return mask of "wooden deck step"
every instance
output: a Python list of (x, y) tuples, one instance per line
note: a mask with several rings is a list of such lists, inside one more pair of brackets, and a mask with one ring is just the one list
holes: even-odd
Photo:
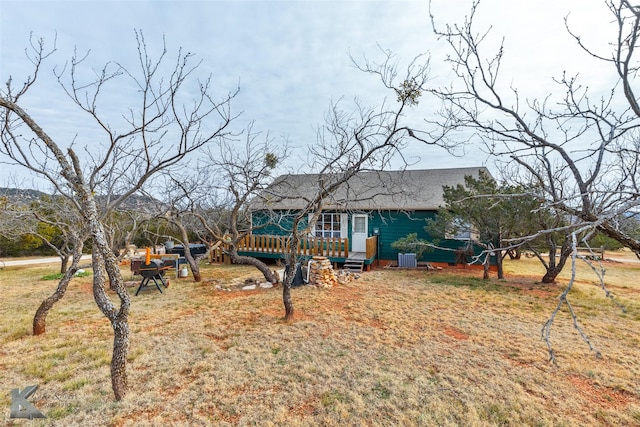
[(363, 272), (364, 266), (364, 260), (360, 259), (347, 259), (343, 265), (343, 269), (351, 272), (355, 272), (359, 273)]

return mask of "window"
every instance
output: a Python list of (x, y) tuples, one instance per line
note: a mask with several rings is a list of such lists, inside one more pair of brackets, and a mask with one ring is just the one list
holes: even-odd
[(342, 215), (335, 213), (321, 213), (315, 225), (315, 231), (314, 235), (318, 237), (329, 238), (333, 237), (338, 238), (342, 237), (341, 233), (342, 227)]
[(354, 233), (365, 233), (367, 232), (366, 227), (366, 217), (362, 216), (354, 216)]
[(466, 222), (459, 218), (455, 218), (452, 222), (449, 227), (446, 234), (445, 233), (445, 238), (449, 239), (462, 240), (471, 240), (474, 235), (471, 224)]

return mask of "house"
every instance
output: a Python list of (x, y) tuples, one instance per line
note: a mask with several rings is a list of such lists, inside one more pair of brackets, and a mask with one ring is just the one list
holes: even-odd
[[(453, 186), (464, 183), (465, 176), (479, 177), (480, 170), (490, 174), (485, 167), (465, 168), (391, 171), (364, 171), (358, 173), (324, 199), (317, 221), (310, 226), (307, 239), (301, 243), (301, 254), (306, 255), (324, 255), (336, 264), (344, 264), (357, 258), (365, 268), (371, 264), (384, 265), (398, 260), (398, 252), (390, 244), (411, 233), (417, 233), (419, 238), (430, 239), (424, 228), (428, 219), (434, 218), (439, 208), (443, 206), (443, 186)], [(292, 174), (278, 177), (251, 205), (252, 233), (238, 249), (240, 254), (264, 258), (282, 258), (292, 215), (306, 207), (309, 199), (313, 197), (335, 177), (315, 174)], [(456, 262), (454, 251), (436, 250), (423, 254), (423, 260), (432, 263), (450, 265)], [(454, 238), (441, 241), (440, 246), (458, 250), (465, 242)], [(305, 228), (309, 225), (308, 221), (303, 224)]]

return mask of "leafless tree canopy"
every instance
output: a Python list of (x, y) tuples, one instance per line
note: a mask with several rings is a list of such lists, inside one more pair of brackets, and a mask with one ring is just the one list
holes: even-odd
[[(590, 230), (598, 230), (635, 251), (640, 257), (640, 241), (620, 225), (623, 219), (640, 214), (639, 135), (640, 118), (635, 83), (639, 63), (635, 50), (640, 29), (640, 10), (625, 0), (607, 0), (606, 3), (617, 26), (617, 38), (611, 41), (612, 51), (596, 52), (582, 42), (580, 35), (572, 32), (570, 16), (565, 21), (568, 34), (575, 39), (578, 48), (588, 53), (596, 61), (604, 61), (614, 69), (619, 78), (606, 93), (593, 93), (579, 77), (561, 73), (555, 80), (557, 91), (531, 99), (524, 99), (518, 90), (504, 81), (511, 77), (500, 74), (503, 58), (509, 54), (502, 43), (493, 51), (489, 46), (493, 35), (490, 31), (476, 28), (474, 20), (481, 1), (474, 2), (469, 15), (461, 24), (439, 25), (432, 10), (432, 25), (438, 36), (448, 45), (450, 54), (448, 60), (457, 78), (451, 85), (432, 91), (444, 102), (441, 124), (469, 132), (500, 162), (511, 165), (509, 177), (511, 182), (539, 188), (538, 196), (546, 207), (570, 218), (569, 226), (562, 227), (566, 233), (573, 234), (574, 248), (579, 234), (590, 236)], [(571, 308), (564, 293), (559, 306), (565, 303)], [(542, 234), (560, 230), (540, 230)], [(445, 137), (454, 137), (454, 132)]]
[(566, 21), (567, 29), (581, 47), (597, 59), (606, 61), (615, 67), (620, 79), (607, 94), (592, 94), (577, 76), (560, 75), (556, 80), (558, 92), (565, 95), (557, 102), (553, 102), (556, 94), (542, 94), (538, 99), (522, 99), (516, 87), (505, 92), (500, 69), (503, 55), (507, 55), (502, 46), (495, 53), (484, 50), (491, 32), (475, 29), (474, 18), (480, 2), (475, 2), (469, 16), (462, 24), (439, 27), (433, 22), (436, 33), (449, 45), (451, 53), (449, 60), (458, 79), (451, 86), (434, 91), (445, 103), (443, 124), (452, 123), (462, 129), (471, 130), (489, 152), (505, 162), (514, 162), (521, 166), (519, 175), (512, 178), (529, 184), (532, 180), (544, 190), (544, 197), (549, 205), (581, 220), (580, 225), (589, 224), (636, 251), (640, 252), (640, 242), (617, 227), (617, 220), (626, 215), (637, 215), (640, 209), (638, 130), (640, 118), (634, 86), (638, 63), (634, 52), (640, 24), (638, 10), (626, 1), (608, 1), (608, 6), (618, 25), (618, 36), (610, 53), (592, 52), (570, 28), (570, 20)]
[[(193, 64), (193, 54), (179, 50), (172, 60), (164, 44), (155, 60), (141, 32), (136, 32), (138, 68), (128, 68), (116, 61), (109, 62), (93, 74), (88, 54), (74, 54), (65, 66), (55, 68), (54, 73), (72, 108), (78, 109), (99, 131), (87, 136), (92, 144), (79, 148), (56, 141), (39, 124), (39, 119), (23, 108), (31, 91), (37, 89), (38, 78), (44, 71), (44, 63), (54, 55), (56, 48), (47, 49), (44, 40), (32, 40), (27, 54), (33, 65), (33, 71), (21, 86), (15, 86), (11, 77), (0, 92), (0, 154), (5, 161), (23, 167), (44, 178), (75, 207), (86, 223), (93, 240), (94, 297), (103, 314), (110, 320), (114, 331), (114, 348), (111, 366), (112, 384), (116, 399), (121, 400), (127, 392), (126, 360), (129, 343), (128, 316), (130, 301), (114, 254), (108, 240), (104, 219), (115, 208), (140, 189), (155, 175), (161, 172), (169, 172), (206, 145), (229, 135), (228, 127), (234, 117), (230, 106), (237, 89), (217, 99), (213, 96), (212, 79), (197, 79), (198, 63)], [(134, 91), (137, 105), (127, 105), (118, 118), (108, 112), (118, 108), (108, 96), (113, 93), (121, 93), (128, 88)], [(105, 291), (107, 284), (117, 295), (119, 306), (115, 305)], [(96, 193), (106, 199), (101, 203), (96, 202)]]
[[(313, 174), (315, 181), (301, 194), (300, 189), (293, 189), (285, 177), (261, 193), (259, 201), (267, 206), (273, 201), (296, 200), (298, 206), (283, 214), (288, 217), (284, 229), (289, 233), (286, 248), (287, 270), (283, 284), (283, 300), (286, 320), (293, 318), (294, 310), (290, 290), (299, 256), (299, 242), (310, 233), (310, 228), (328, 206), (340, 205), (344, 209), (349, 207), (349, 203), (358, 199), (358, 195), (348, 191), (349, 181), (361, 171), (380, 171), (388, 168), (393, 157), (403, 159), (403, 151), (411, 141), (451, 151), (458, 144), (445, 140), (439, 131), (420, 130), (407, 123), (406, 116), (409, 110), (417, 105), (426, 92), (429, 79), (429, 59), (419, 56), (413, 60), (402, 75), (393, 55), (387, 51), (383, 51), (383, 60), (377, 64), (365, 58), (361, 64), (354, 60), (354, 64), (364, 73), (377, 77), (392, 94), (392, 98), (385, 99), (377, 106), (368, 106), (356, 99), (351, 107), (344, 107), (344, 100), (332, 102), (325, 116), (324, 124), (318, 131), (316, 142), (309, 150), (309, 155), (298, 172)], [(274, 225), (279, 226), (283, 213), (271, 210)]]

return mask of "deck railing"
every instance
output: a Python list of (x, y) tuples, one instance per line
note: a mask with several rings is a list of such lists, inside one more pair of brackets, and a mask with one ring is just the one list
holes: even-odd
[(213, 248), (209, 251), (209, 263), (223, 263), (227, 264), (230, 263), (230, 259), (226, 251), (226, 249), (222, 246), (218, 246)]
[(376, 255), (377, 253), (378, 240), (378, 236), (372, 236), (366, 239), (366, 259), (370, 259)]
[[(314, 256), (316, 255), (335, 258), (348, 258), (349, 254), (349, 238), (332, 238), (310, 237), (301, 240), (299, 244), (299, 254), (305, 256)], [(248, 235), (239, 243), (237, 248), (239, 252), (249, 252), (269, 254), (282, 254), (288, 251), (289, 242), (287, 236), (263, 235)]]
[[(299, 255), (306, 256), (313, 256), (317, 255), (332, 258), (343, 258), (345, 259), (349, 257), (349, 238), (332, 238), (310, 237), (301, 240), (299, 244)], [(262, 254), (281, 255), (287, 252), (289, 243), (287, 236), (265, 235), (248, 235), (239, 242), (237, 249), (240, 252), (249, 252), (257, 255)], [(216, 245), (210, 252), (210, 262), (215, 263), (228, 263), (229, 259), (225, 245), (221, 245)], [(377, 253), (377, 236), (373, 236), (366, 239), (366, 258), (371, 260)]]

